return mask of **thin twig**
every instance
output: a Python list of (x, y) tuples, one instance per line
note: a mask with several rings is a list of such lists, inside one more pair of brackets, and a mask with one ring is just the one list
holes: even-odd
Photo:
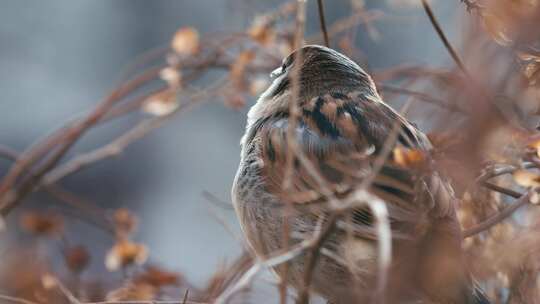
[(315, 269), (317, 261), (321, 251), (322, 246), (326, 240), (331, 234), (335, 226), (335, 224), (340, 215), (336, 211), (330, 214), (326, 224), (319, 234), (314, 243), (311, 249), (307, 254), (304, 270), (303, 277), (303, 283), (302, 287), (299, 291), (298, 298), (296, 304), (308, 304), (310, 291), (309, 287), (311, 284), (313, 273)]
[(321, 30), (323, 34), (324, 42), (324, 43), (326, 47), (330, 47), (329, 38), (329, 37), (326, 25), (324, 7), (323, 0), (317, 0), (318, 10), (319, 17)]
[(487, 188), (493, 191), (494, 191), (510, 196), (514, 198), (519, 198), (523, 195), (522, 194), (516, 191), (494, 184), (490, 182), (483, 182), (482, 185)]
[(185, 291), (183, 299), (182, 304), (186, 304), (188, 300), (189, 293), (189, 289), (185, 289), (187, 290)]
[(479, 10), (483, 7), (476, 2), (479, 0), (474, 1), (470, 0), (461, 0), (461, 2), (465, 4), (468, 12), (472, 12), (474, 10)]
[(90, 302), (84, 302), (80, 304), (208, 304), (210, 303), (204, 302), (200, 302), (188, 300), (184, 301), (166, 300), (128, 300), (124, 301), (112, 301)]
[(161, 126), (166, 120), (170, 116), (145, 119), (141, 121), (131, 129), (110, 143), (100, 148), (78, 156), (72, 160), (60, 166), (46, 174), (43, 179), (43, 185), (49, 185), (54, 184), (66, 176), (69, 175), (101, 160), (119, 155), (133, 142), (143, 137), (153, 130)]
[(0, 299), (3, 300), (13, 303), (24, 304), (39, 304), (39, 303), (28, 300), (22, 298), (9, 296), (7, 295), (0, 294)]
[(469, 114), (464, 110), (458, 106), (454, 104), (445, 102), (445, 101), (429, 95), (425, 93), (412, 90), (405, 88), (398, 87), (387, 84), (378, 84), (378, 88), (382, 91), (390, 93), (410, 96), (415, 98), (420, 101), (429, 103), (440, 107), (453, 112), (457, 112), (463, 114)]
[(487, 230), (509, 217), (518, 209), (523, 206), (529, 203), (534, 190), (532, 190), (522, 195), (522, 196), (514, 202), (506, 207), (501, 211), (493, 215), (488, 219), (473, 227), (466, 229), (463, 233), (463, 238), (467, 238)]
[(459, 57), (457, 53), (449, 41), (436, 18), (427, 0), (421, 0), (424, 9), (429, 18), (431, 23), (436, 31), (442, 42), (454, 61), (467, 78), (471, 79), (470, 74), (465, 66)]
[(256, 275), (262, 270), (271, 268), (282, 264), (295, 258), (305, 251), (305, 249), (311, 247), (312, 240), (304, 240), (304, 241), (283, 253), (272, 256), (262, 260), (258, 259), (240, 278), (236, 283), (225, 290), (222, 294), (218, 296), (214, 303), (217, 304), (225, 304), (238, 292), (248, 287)]
[[(300, 110), (298, 104), (300, 101), (300, 78), (303, 56), (304, 33), (306, 14), (306, 0), (297, 0), (296, 15), (296, 27), (294, 45), (296, 52), (294, 56), (295, 63), (291, 72), (292, 84), (291, 96), (289, 102), (289, 112), (288, 125), (286, 135), (287, 147), (285, 174), (282, 186), (284, 192), (293, 191), (293, 165), (296, 155), (294, 147), (297, 145), (296, 128), (300, 114)], [(284, 263), (281, 270), (282, 274), (280, 278), (280, 283), (278, 287), (280, 295), (280, 304), (286, 304), (287, 300), (287, 292), (289, 269), (289, 263)], [(286, 203), (285, 216), (282, 234), (283, 235), (282, 242), (284, 250), (288, 250), (290, 239), (290, 233), (289, 214), (291, 214), (292, 207), (290, 203)]]

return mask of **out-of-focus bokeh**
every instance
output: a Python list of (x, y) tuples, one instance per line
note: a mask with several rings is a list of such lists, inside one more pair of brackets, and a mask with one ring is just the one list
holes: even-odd
[[(172, 35), (180, 27), (193, 26), (202, 33), (243, 31), (256, 16), (278, 6), (281, 1), (233, 0), (226, 1), (198, 0), (176, 1), (172, 0), (66, 1), (8, 0), (0, 5), (0, 84), (0, 142), (20, 151), (67, 120), (90, 109), (119, 83), (127, 67), (142, 54), (154, 48), (168, 44)], [(236, 238), (240, 237), (234, 211), (211, 204), (203, 195), (204, 190), (226, 202), (230, 202), (230, 189), (239, 158), (239, 143), (245, 123), (245, 116), (249, 105), (236, 112), (216, 102), (204, 104), (188, 114), (181, 114), (164, 127), (128, 148), (120, 157), (100, 162), (62, 181), (65, 187), (106, 208), (127, 207), (141, 217), (137, 239), (151, 247), (150, 257), (152, 261), (186, 273), (195, 282), (202, 283), (224, 259), (231, 258), (241, 252), (241, 245)], [(380, 34), (374, 41), (361, 26), (357, 35), (357, 47), (364, 52), (370, 68), (380, 68), (402, 63), (417, 63), (444, 64), (450, 62), (418, 5), (399, 5), (399, 1), (366, 1), (368, 7), (379, 8), (389, 15), (381, 22), (375, 22), (374, 26)], [(92, 132), (79, 143), (70, 155), (97, 146), (121, 131), (125, 121), (106, 125)], [(72, 230), (69, 237), (105, 251), (111, 245), (91, 227), (74, 219), (77, 230)], [(435, 5), (443, 23), (454, 22), (463, 10), (447, 1), (437, 1)], [(350, 3), (345, 0), (327, 2), (328, 22), (345, 17)], [(319, 30), (315, 1), (308, 3), (307, 34), (316, 34)], [(49, 205), (53, 209), (62, 207), (48, 196), (34, 195), (24, 206)], [(25, 236), (2, 234), (1, 246), (6, 248), (9, 238), (18, 239)], [(106, 271), (99, 259), (92, 261), (92, 270)], [(0, 167), (3, 173), (9, 166), (3, 160)], [(451, 37), (458, 35), (453, 27), (448, 30)], [(225, 222), (235, 236), (225, 229), (220, 221)]]
[[(6, 0), (0, 6), (0, 142), (20, 151), (68, 120), (89, 110), (119, 83), (127, 69), (140, 55), (154, 48), (168, 44), (175, 31), (182, 26), (193, 26), (203, 33), (243, 31), (260, 14), (277, 7), (281, 2), (265, 0), (187, 0), (183, 1), (167, 0), (70, 1)], [(157, 131), (131, 146), (119, 157), (101, 162), (69, 177), (61, 183), (64, 187), (105, 208), (128, 207), (141, 218), (136, 240), (149, 245), (151, 261), (186, 274), (194, 283), (202, 284), (224, 259), (231, 259), (241, 252), (241, 245), (236, 238), (240, 237), (234, 211), (210, 203), (202, 193), (206, 191), (225, 202), (230, 202), (230, 188), (239, 158), (239, 142), (245, 123), (245, 115), (253, 100), (238, 112), (215, 102), (206, 103), (189, 112), (178, 116)], [(418, 5), (403, 5), (398, 1), (378, 1), (366, 1), (367, 7), (381, 9), (386, 15), (383, 22), (372, 23), (379, 33), (375, 40), (360, 25), (357, 35), (357, 47), (365, 53), (369, 68), (380, 68), (402, 63), (444, 65), (451, 62)], [(111, 245), (100, 231), (74, 218), (70, 222), (69, 238), (81, 243), (92, 244), (93, 251), (104, 253)], [(95, 147), (116, 135), (129, 122), (124, 120), (98, 127), (82, 139), (69, 155)], [(433, 4), (444, 25), (459, 18), (464, 10), (450, 1), (437, 1)], [(326, 3), (328, 21), (332, 22), (350, 13), (350, 0), (333, 0)], [(37, 194), (28, 199), (20, 209), (45, 205), (54, 210), (63, 206), (47, 195)], [(315, 1), (308, 1), (307, 34), (312, 35), (320, 31)], [(9, 231), (0, 235), (1, 250), (9, 247), (10, 241), (25, 239), (19, 232)], [(106, 269), (99, 255), (91, 262), (91, 273), (97, 276)], [(459, 28), (450, 27), (447, 34), (456, 38)], [(7, 172), (8, 162), (0, 161), (1, 172)], [(12, 215), (7, 222), (16, 222), (17, 215)], [(219, 221), (225, 222), (234, 236)]]
[[(75, 303), (79, 301), (180, 299), (188, 289), (189, 299), (205, 303), (232, 298), (232, 292), (255, 282), (256, 292), (236, 293), (233, 303), (278, 303), (276, 279), (265, 271), (260, 280), (244, 280), (261, 262), (244, 253), (245, 245), (231, 202), (230, 190), (240, 156), (239, 141), (244, 132), (247, 111), (270, 82), (268, 75), (294, 47), (299, 0), (127, 0), (105, 1), (79, 0), (3, 0), (0, 5), (0, 273), (0, 299), (29, 303)], [(426, 133), (433, 144), (430, 153), (398, 147), (390, 152), (398, 166), (434, 168), (455, 189), (455, 209), (462, 227), (464, 266), (494, 303), (535, 303), (540, 296), (538, 280), (539, 261), (540, 143), (538, 120), (540, 113), (540, 2), (528, 0), (325, 0), (330, 46), (351, 57), (372, 75), (384, 100), (399, 111), (410, 104), (406, 116)], [(323, 43), (316, 0), (307, 0), (305, 43)], [(439, 277), (439, 267), (431, 274)]]

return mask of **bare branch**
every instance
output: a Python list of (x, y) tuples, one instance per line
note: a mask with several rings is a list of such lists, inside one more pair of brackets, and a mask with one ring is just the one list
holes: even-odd
[(321, 30), (323, 34), (324, 42), (325, 46), (330, 47), (329, 38), (327, 29), (326, 25), (324, 7), (323, 0), (317, 0), (318, 10), (319, 18), (320, 22)]
[(535, 190), (532, 190), (523, 195), (514, 202), (506, 207), (501, 211), (493, 215), (489, 218), (481, 223), (473, 227), (466, 229), (463, 233), (463, 238), (467, 238), (475, 235), (489, 229), (493, 226), (501, 222), (512, 215), (513, 213), (521, 207), (529, 203), (531, 196)]
[(470, 74), (465, 66), (459, 57), (457, 53), (449, 41), (436, 18), (427, 0), (421, 0), (422, 5), (432, 24), (442, 42), (454, 61), (467, 78), (471, 78)]

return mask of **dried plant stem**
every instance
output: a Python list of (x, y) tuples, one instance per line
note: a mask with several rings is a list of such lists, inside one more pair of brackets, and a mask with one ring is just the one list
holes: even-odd
[(39, 303), (24, 299), (18, 297), (14, 297), (0, 294), (0, 299), (8, 302), (9, 303), (28, 304), (39, 304)]
[[(293, 67), (292, 74), (292, 89), (291, 98), (289, 101), (289, 115), (287, 133), (286, 132), (288, 151), (287, 149), (286, 160), (285, 175), (282, 188), (284, 192), (292, 191), (293, 165), (295, 157), (295, 152), (293, 148), (296, 144), (296, 128), (300, 112), (298, 104), (300, 96), (300, 70), (302, 65), (303, 55), (301, 50), (304, 40), (304, 32), (306, 13), (306, 0), (297, 0), (296, 13), (296, 26), (294, 46), (296, 51), (294, 59), (296, 63)], [(281, 270), (282, 274), (280, 278), (279, 291), (281, 304), (286, 304), (287, 300), (287, 292), (289, 269), (289, 263), (284, 263)], [(285, 211), (285, 215), (282, 236), (283, 249), (288, 251), (290, 239), (289, 215), (292, 214), (292, 206), (286, 202)]]
[[(114, 234), (114, 229), (110, 226), (108, 222), (103, 220), (105, 217), (104, 211), (92, 204), (84, 201), (75, 195), (56, 185), (50, 184), (52, 185), (44, 185), (44, 190), (53, 197), (72, 206), (81, 211), (91, 216), (90, 223), (96, 227), (102, 229), (108, 233)], [(20, 153), (10, 147), (0, 146), (0, 156), (11, 161), (15, 161)]]
[(182, 299), (182, 304), (186, 304), (188, 300), (189, 294), (189, 289), (186, 289), (185, 293), (184, 294), (183, 301)]
[[(185, 299), (181, 301), (154, 300), (142, 300), (120, 301), (112, 301), (90, 302), (78, 302), (81, 304), (208, 304), (203, 302), (190, 301)], [(9, 302), (7, 303), (26, 304), (40, 304), (40, 303), (24, 299), (18, 297), (14, 297), (0, 294), (0, 299)]]
[(325, 241), (331, 234), (340, 215), (336, 212), (332, 212), (329, 216), (323, 229), (318, 233), (320, 235), (316, 238), (311, 250), (307, 253), (305, 267), (303, 275), (303, 285), (298, 294), (297, 304), (308, 304), (310, 292), (309, 287), (311, 283), (313, 275), (314, 270), (322, 247)]
[(397, 94), (410, 96), (420, 101), (429, 103), (440, 107), (450, 111), (459, 113), (464, 114), (468, 114), (467, 112), (456, 105), (437, 98), (425, 93), (412, 90), (405, 88), (398, 87), (386, 84), (378, 84), (378, 87), (381, 91), (390, 93), (391, 94)]
[(527, 169), (536, 168), (537, 164), (530, 162), (522, 162), (519, 166), (509, 165), (504, 165), (492, 166), (488, 168), (477, 178), (477, 182), (480, 183), (484, 182), (492, 178), (503, 175), (512, 173), (520, 169)]
[(470, 74), (453, 47), (446, 36), (435, 16), (427, 0), (421, 0), (424, 9), (439, 37), (452, 58), (459, 68), (468, 79), (472, 79), (471, 78)]
[(522, 194), (516, 191), (502, 187), (492, 183), (488, 182), (483, 182), (482, 185), (487, 188), (491, 190), (516, 198), (520, 198), (522, 195)]
[(243, 273), (239, 280), (233, 285), (226, 289), (222, 294), (218, 296), (214, 302), (216, 304), (225, 304), (237, 293), (247, 288), (255, 277), (261, 270), (275, 267), (293, 259), (300, 255), (307, 248), (311, 246), (312, 241), (308, 240), (305, 240), (299, 244), (293, 247), (283, 253), (272, 256), (262, 260), (258, 258), (256, 261), (247, 271)]
[(463, 238), (467, 238), (487, 230), (509, 217), (518, 209), (523, 206), (530, 203), (530, 200), (533, 189), (522, 196), (514, 202), (502, 210), (481, 223), (473, 227), (466, 229), (463, 233)]
[(474, 10), (478, 10), (482, 8), (481, 7), (477, 2), (479, 0), (474, 1), (470, 0), (461, 0), (461, 2), (465, 4), (467, 8), (467, 11), (470, 12)]
[(330, 47), (329, 38), (329, 37), (326, 24), (325, 17), (324, 5), (323, 0), (317, 0), (318, 10), (319, 17), (321, 30), (323, 35), (324, 43), (325, 46)]
[(131, 129), (110, 143), (102, 147), (78, 156), (46, 174), (43, 179), (43, 185), (49, 185), (54, 184), (66, 176), (82, 169), (101, 160), (119, 155), (133, 142), (143, 137), (153, 130), (161, 126), (166, 120), (162, 117), (144, 119)]
[(300, 73), (302, 65), (303, 55), (301, 49), (303, 45), (305, 21), (305, 14), (306, 0), (297, 0), (296, 30), (295, 35), (295, 53), (294, 62), (297, 62), (293, 66), (291, 76), (292, 81), (291, 97), (289, 103), (289, 114), (287, 133), (287, 141), (288, 149), (287, 154), (285, 175), (283, 183), (284, 192), (290, 190), (292, 182), (294, 155), (293, 146), (295, 146), (296, 138), (295, 134), (299, 116), (300, 114), (300, 110), (298, 105), (300, 96)]
[[(7, 174), (0, 183), (0, 215), (5, 216), (28, 194), (31, 192), (34, 186), (41, 178), (59, 162), (64, 155), (86, 131), (100, 121), (113, 106), (117, 102), (128, 94), (157, 76), (157, 72), (146, 73), (129, 82), (115, 90), (90, 113), (83, 119), (67, 127), (63, 127), (49, 138), (46, 139), (43, 144), (38, 144), (35, 148), (30, 148), (23, 152)], [(20, 186), (15, 187), (15, 183), (20, 176), (43, 156), (49, 154), (50, 149), (54, 151), (47, 157), (43, 161), (40, 167), (33, 171), (29, 178), (25, 179)]]

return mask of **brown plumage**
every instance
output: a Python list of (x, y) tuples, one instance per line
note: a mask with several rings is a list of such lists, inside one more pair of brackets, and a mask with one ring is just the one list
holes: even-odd
[[(452, 191), (447, 182), (431, 169), (429, 154), (431, 146), (426, 136), (381, 100), (370, 77), (358, 65), (339, 53), (321, 46), (307, 46), (302, 49), (302, 63), (294, 62), (295, 54), (287, 56), (282, 67), (273, 73), (277, 76), (272, 85), (260, 98), (249, 112), (246, 133), (242, 141), (241, 161), (233, 188), (233, 201), (247, 240), (256, 254), (265, 256), (282, 249), (285, 216), (290, 219), (290, 237), (292, 245), (312, 235), (320, 218), (328, 216), (327, 199), (321, 192), (320, 185), (298, 161), (293, 163), (292, 186), (286, 192), (283, 188), (287, 165), (287, 134), (289, 122), (289, 102), (296, 102), (301, 111), (294, 135), (303, 153), (316, 168), (336, 197), (343, 198), (359, 186), (366, 177), (375, 176), (368, 190), (384, 201), (387, 206), (392, 234), (392, 262), (388, 285), (384, 295), (389, 303), (407, 303), (417, 301), (428, 303), (488, 303), (475, 289), (465, 268), (462, 255), (460, 226), (456, 218)], [(339, 221), (331, 236), (326, 240), (315, 268), (311, 288), (333, 303), (362, 303), (371, 298), (377, 274), (377, 236), (373, 230), (374, 218), (367, 207), (353, 210)], [(380, 170), (374, 172), (374, 163), (394, 132), (397, 139), (390, 142), (392, 150), (412, 151), (422, 156), (418, 163), (406, 165), (391, 153)], [(305, 258), (304, 254), (291, 262), (287, 278), (292, 285), (298, 288), (302, 287)], [(291, 97), (291, 66), (300, 64), (299, 99), (293, 101)]]

